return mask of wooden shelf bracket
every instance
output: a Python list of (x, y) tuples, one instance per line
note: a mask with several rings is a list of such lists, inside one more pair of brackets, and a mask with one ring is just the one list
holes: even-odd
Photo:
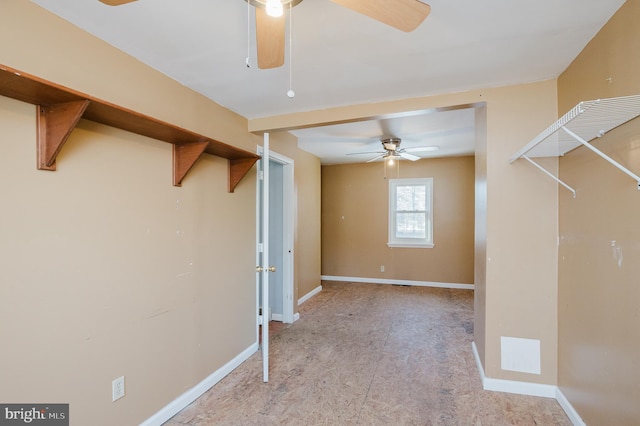
[(179, 187), (180, 187), (184, 178), (207, 147), (209, 142), (205, 140), (200, 142), (190, 143), (182, 145), (173, 145), (173, 185)]
[(247, 158), (229, 159), (229, 176), (228, 181), (229, 185), (228, 190), (229, 193), (234, 193), (235, 188), (238, 184), (249, 171), (258, 160), (261, 157), (257, 157), (253, 158)]
[(37, 152), (38, 154), (37, 169), (56, 171), (56, 158), (72, 131), (75, 127), (89, 104), (89, 100), (83, 100), (54, 104), (45, 106), (41, 105), (37, 105)]

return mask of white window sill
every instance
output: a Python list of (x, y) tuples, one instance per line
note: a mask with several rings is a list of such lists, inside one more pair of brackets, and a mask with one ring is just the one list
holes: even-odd
[(401, 243), (396, 242), (392, 243), (393, 242), (388, 242), (387, 245), (388, 247), (397, 248), (432, 248), (436, 245), (432, 243), (429, 243), (425, 244), (423, 243), (409, 243), (399, 242)]

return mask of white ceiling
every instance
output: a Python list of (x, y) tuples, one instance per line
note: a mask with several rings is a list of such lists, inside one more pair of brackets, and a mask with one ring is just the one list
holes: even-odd
[[(107, 6), (96, 0), (31, 0), (224, 106), (249, 119), (379, 101), (393, 100), (557, 78), (625, 0), (430, 0), (431, 14), (414, 32), (404, 33), (326, 0), (305, 0), (293, 9), (291, 56), (288, 43), (284, 67), (268, 70), (257, 69), (253, 12), (244, 0), (143, 0), (116, 7)], [(380, 117), (364, 122), (296, 130), (301, 147), (321, 157), (323, 164), (369, 160), (368, 156), (344, 155), (353, 152), (378, 150), (380, 136), (403, 137), (402, 148), (437, 144), (442, 148), (431, 156), (458, 155), (473, 152), (473, 110), (459, 109), (392, 119)], [(296, 92), (293, 99), (286, 95), (290, 87)], [(245, 66), (248, 51), (251, 67)]]

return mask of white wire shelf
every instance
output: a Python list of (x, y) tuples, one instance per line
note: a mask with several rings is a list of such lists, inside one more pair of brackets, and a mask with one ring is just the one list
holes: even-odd
[(611, 130), (635, 118), (640, 116), (640, 95), (601, 99), (581, 102), (536, 137), (510, 158), (511, 163), (521, 158), (527, 160), (573, 193), (575, 198), (575, 190), (531, 159), (538, 157), (559, 157), (580, 146), (585, 146), (634, 179), (638, 183), (638, 187), (640, 191), (640, 177), (627, 169), (591, 145), (589, 142), (604, 135)]
[(546, 129), (514, 155), (510, 160), (511, 163), (526, 154), (529, 158), (542, 157), (552, 157), (561, 156), (583, 144), (564, 132), (558, 132), (562, 127), (566, 127), (585, 141), (590, 141), (627, 122), (640, 115), (640, 95), (629, 96), (579, 102), (575, 107)]

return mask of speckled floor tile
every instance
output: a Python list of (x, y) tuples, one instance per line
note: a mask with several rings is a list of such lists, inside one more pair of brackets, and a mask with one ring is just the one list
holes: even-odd
[(249, 425), (437, 425), (486, 426), (517, 425), (572, 425), (556, 400), (483, 391), (471, 349), (473, 334), (473, 291), (463, 290), (350, 283), (323, 282), (323, 290), (300, 307), (301, 319), (292, 325), (279, 327), (270, 342), (270, 382), (262, 383), (262, 360), (258, 352), (201, 397), (167, 422), (164, 426)]

